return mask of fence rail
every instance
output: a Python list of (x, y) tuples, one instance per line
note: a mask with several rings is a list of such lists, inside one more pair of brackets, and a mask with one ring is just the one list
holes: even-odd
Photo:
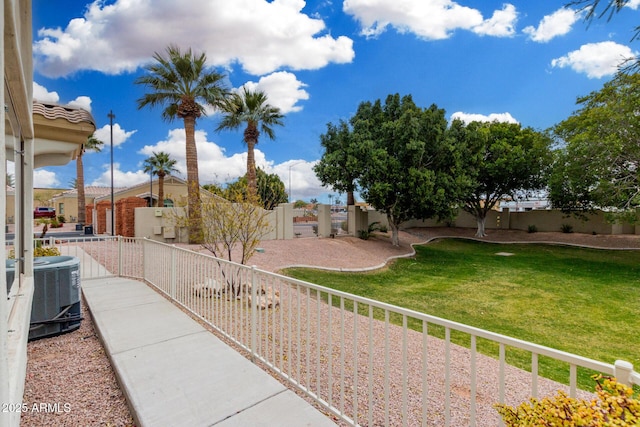
[[(90, 256), (101, 268), (92, 269), (85, 278), (119, 275), (145, 280), (243, 349), (253, 358), (351, 425), (397, 425), (414, 426), (485, 425), (487, 419), (494, 426), (500, 422), (492, 405), (497, 402), (517, 405), (531, 397), (553, 395), (560, 388), (573, 397), (591, 398), (592, 394), (579, 388), (580, 380), (596, 372), (614, 376), (624, 383), (640, 384), (640, 374), (627, 362), (605, 363), (373, 300), (146, 239), (101, 239), (53, 242), (70, 255)], [(562, 378), (550, 379), (561, 371)]]

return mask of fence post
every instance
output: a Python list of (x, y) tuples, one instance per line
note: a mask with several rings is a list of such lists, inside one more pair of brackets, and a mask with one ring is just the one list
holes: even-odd
[(252, 361), (255, 362), (256, 351), (257, 347), (257, 312), (258, 302), (257, 297), (258, 295), (256, 283), (256, 267), (254, 264), (251, 268), (251, 319), (250, 323), (251, 339), (251, 345), (250, 352)]
[(177, 252), (174, 245), (171, 250), (171, 262), (170, 266), (171, 270), (170, 275), (170, 291), (171, 297), (175, 300), (177, 300), (177, 294), (176, 290), (177, 282), (176, 256)]
[(148, 276), (147, 273), (147, 258), (148, 260), (147, 253), (147, 237), (144, 237), (142, 241), (143, 250), (142, 253), (142, 265), (143, 263), (142, 279), (146, 281)]
[(123, 253), (122, 255), (123, 247), (123, 240), (121, 236), (117, 236), (118, 252), (118, 259), (117, 276), (120, 277), (122, 276), (123, 262)]
[(629, 362), (621, 360), (616, 360), (614, 364), (614, 375), (618, 382), (628, 386), (632, 386), (631, 375), (633, 371), (633, 365)]

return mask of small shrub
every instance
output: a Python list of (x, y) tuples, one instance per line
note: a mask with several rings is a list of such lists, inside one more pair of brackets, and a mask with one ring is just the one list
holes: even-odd
[(538, 230), (536, 225), (529, 225), (527, 229), (528, 233), (536, 233)]
[(561, 231), (564, 233), (573, 233), (573, 226), (569, 224), (562, 224), (561, 227)]
[(58, 218), (58, 222), (60, 222), (62, 224), (66, 223), (66, 219), (64, 215), (58, 215), (57, 220)]
[(388, 227), (385, 225), (380, 225), (379, 227), (379, 231), (383, 233), (387, 233), (388, 231)]
[(34, 257), (56, 256), (60, 256), (61, 255), (60, 251), (57, 247), (51, 246), (53, 247), (40, 246), (42, 247), (35, 248), (34, 251)]
[(600, 375), (595, 375), (597, 397), (590, 402), (580, 399), (570, 398), (564, 392), (560, 391), (553, 397), (546, 397), (542, 399), (531, 398), (529, 402), (525, 402), (515, 408), (502, 404), (494, 405), (507, 427), (548, 426), (564, 426), (568, 427), (577, 426), (638, 426), (640, 422), (640, 400), (634, 393), (633, 389), (617, 382), (614, 378), (604, 377)]
[(367, 230), (358, 230), (358, 237), (363, 240), (368, 240), (370, 237), (371, 233)]
[[(40, 245), (35, 245), (34, 250), (33, 257), (55, 256), (61, 256), (60, 250), (56, 247), (50, 247), (44, 246)], [(8, 259), (15, 259), (15, 250), (11, 249), (8, 254)]]

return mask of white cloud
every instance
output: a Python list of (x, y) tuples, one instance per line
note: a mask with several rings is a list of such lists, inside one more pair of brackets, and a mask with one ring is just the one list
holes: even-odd
[(294, 74), (287, 72), (277, 72), (261, 78), (257, 83), (253, 82), (244, 83), (246, 87), (251, 90), (261, 90), (267, 94), (269, 104), (279, 108), (284, 115), (290, 112), (297, 112), (302, 110), (302, 106), (296, 105), (299, 101), (309, 99), (309, 94), (303, 89), (306, 85), (298, 80)]
[(491, 18), (484, 21), (479, 25), (475, 26), (473, 29), (474, 32), (481, 35), (495, 36), (500, 37), (511, 36), (516, 32), (514, 27), (517, 20), (517, 12), (515, 7), (510, 4), (504, 4), (502, 10), (496, 10)]
[(547, 42), (558, 36), (564, 35), (571, 31), (573, 24), (580, 19), (581, 13), (571, 9), (565, 8), (561, 8), (550, 15), (545, 16), (540, 22), (537, 28), (530, 26), (524, 28), (523, 32), (528, 35), (531, 40), (543, 43)]
[(230, 66), (237, 62), (248, 72), (255, 75), (267, 74), (283, 67), (294, 69), (318, 69), (330, 63), (348, 63), (354, 59), (353, 41), (346, 36), (332, 37), (326, 30), (325, 23), (302, 12), (306, 2), (302, 0), (211, 0), (172, 1), (168, 0), (142, 1), (118, 0), (111, 4), (96, 0), (88, 6), (83, 17), (71, 20), (65, 28), (39, 28), (33, 47), (37, 70), (43, 74), (52, 77), (64, 76), (80, 70), (94, 70), (109, 74), (131, 72), (150, 60), (153, 52), (163, 52), (166, 46), (171, 43), (205, 52), (212, 66)]
[(79, 96), (74, 100), (65, 104), (60, 102), (60, 98), (57, 92), (49, 92), (48, 89), (34, 81), (33, 84), (33, 99), (43, 103), (48, 103), (60, 105), (67, 105), (76, 108), (81, 108), (91, 113), (91, 105), (92, 101), (90, 97), (86, 96)]
[[(137, 130), (129, 131), (128, 132), (121, 128), (119, 124), (115, 123), (113, 126), (113, 142), (114, 148), (122, 144), (128, 140)], [(111, 132), (110, 125), (105, 125), (101, 128), (97, 129), (94, 133), (94, 137), (103, 142), (104, 144), (103, 149), (111, 144)]]
[(33, 186), (39, 188), (55, 188), (59, 186), (60, 182), (55, 173), (44, 169), (35, 169), (33, 172)]
[[(207, 132), (203, 130), (195, 130), (195, 137), (198, 156), (198, 164), (199, 176), (201, 184), (210, 183), (223, 183), (235, 180), (246, 173), (246, 153), (239, 153), (227, 156), (224, 149), (214, 142), (208, 141)], [(179, 172), (178, 176), (186, 178), (185, 137), (184, 128), (170, 130), (166, 140), (160, 141), (153, 145), (146, 145), (137, 152), (146, 156), (152, 156), (154, 152), (165, 152), (177, 161), (176, 168)], [(271, 165), (266, 160), (263, 152), (256, 148), (255, 153), (257, 166), (264, 168)]]
[(618, 71), (618, 67), (626, 60), (636, 57), (637, 53), (632, 51), (629, 47), (610, 41), (605, 42), (585, 44), (577, 50), (570, 52), (566, 55), (552, 60), (551, 66), (561, 68), (569, 67), (577, 72), (586, 74), (588, 78), (600, 78), (614, 74)]
[(285, 185), (286, 192), (291, 195), (291, 200), (293, 201), (302, 199), (307, 201), (311, 198), (319, 198), (320, 194), (328, 192), (330, 190), (323, 187), (321, 183), (318, 179), (313, 169), (317, 161), (294, 160), (289, 160), (280, 164), (276, 165), (271, 169), (267, 170), (268, 173), (273, 173), (277, 174)]
[(445, 39), (450, 37), (452, 31), (459, 29), (466, 29), (482, 35), (509, 36), (514, 32), (513, 26), (517, 18), (515, 7), (506, 3), (501, 10), (494, 11), (492, 18), (484, 20), (481, 12), (476, 9), (463, 6), (451, 0), (345, 0), (343, 4), (343, 10), (360, 22), (362, 29), (362, 34), (369, 37), (374, 37), (384, 32), (388, 26), (392, 26), (398, 31), (402, 33), (410, 32), (421, 38), (429, 40)]
[(625, 6), (630, 8), (634, 10), (637, 10), (640, 6), (640, 0), (629, 0), (628, 3), (625, 4)]
[[(198, 153), (199, 176), (201, 184), (214, 183), (221, 185), (234, 181), (246, 174), (246, 152), (227, 155), (224, 149), (214, 142), (208, 141), (207, 132), (202, 130), (196, 130), (195, 136)], [(274, 173), (278, 175), (285, 185), (286, 191), (289, 192), (289, 174), (291, 170), (291, 189), (295, 199), (316, 197), (328, 190), (322, 186), (312, 169), (318, 161), (291, 160), (275, 165), (272, 161), (268, 161), (262, 151), (255, 149), (256, 165), (268, 173)], [(185, 140), (184, 129), (174, 129), (168, 132), (166, 140), (160, 141), (153, 145), (145, 145), (138, 153), (149, 157), (155, 152), (164, 151), (177, 161), (176, 168), (179, 172), (175, 175), (186, 179), (186, 166), (184, 142)], [(148, 174), (142, 173), (142, 165), (140, 171), (129, 173), (128, 178), (132, 180), (139, 176), (145, 176), (148, 181)], [(107, 173), (103, 180), (110, 179)]]
[[(141, 170), (133, 172), (120, 170), (120, 164), (115, 162), (114, 161), (113, 179), (114, 187), (130, 187), (144, 182), (148, 182), (150, 176)], [(103, 164), (104, 172), (97, 178), (88, 185), (92, 186), (111, 187), (111, 171), (110, 164)]]
[(91, 103), (92, 101), (90, 97), (86, 96), (80, 96), (67, 104), (71, 107), (80, 108), (85, 110), (89, 112), (91, 112)]
[(493, 121), (508, 123), (519, 123), (511, 114), (507, 112), (503, 113), (492, 113), (488, 115), (476, 114), (472, 113), (456, 112), (451, 115), (451, 121), (458, 119), (468, 124), (474, 121), (483, 122), (495, 122)]
[(33, 84), (33, 99), (38, 101), (42, 103), (46, 103), (59, 104), (59, 96), (57, 92), (50, 92), (43, 86), (39, 84), (34, 81)]

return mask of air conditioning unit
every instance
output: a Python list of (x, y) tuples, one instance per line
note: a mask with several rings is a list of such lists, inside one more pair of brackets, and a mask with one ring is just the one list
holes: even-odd
[[(81, 313), (80, 262), (78, 258), (67, 256), (56, 256), (52, 257), (40, 257), (34, 258), (34, 291), (30, 323), (29, 340), (47, 337), (73, 331), (79, 328), (82, 320)], [(7, 269), (6, 273), (8, 288), (13, 280), (15, 272), (15, 264), (7, 262)]]
[(80, 262), (78, 258), (67, 256), (56, 256), (54, 257), (42, 257), (34, 258), (34, 292), (29, 335), (29, 340), (70, 332), (79, 328), (82, 320), (81, 313)]

